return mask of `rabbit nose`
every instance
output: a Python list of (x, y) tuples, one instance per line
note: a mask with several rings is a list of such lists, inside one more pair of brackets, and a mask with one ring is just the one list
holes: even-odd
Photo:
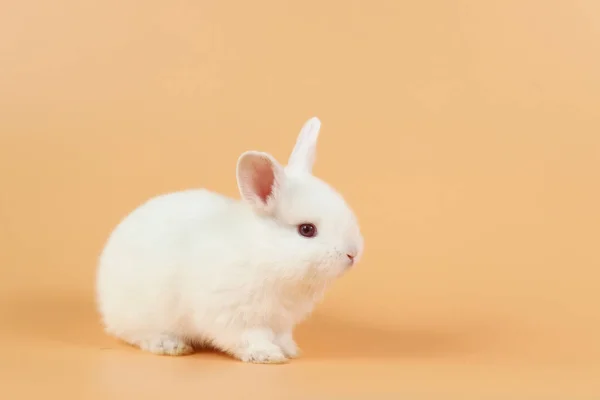
[(347, 256), (353, 265), (354, 262), (355, 256), (356, 255), (349, 254), (347, 254)]

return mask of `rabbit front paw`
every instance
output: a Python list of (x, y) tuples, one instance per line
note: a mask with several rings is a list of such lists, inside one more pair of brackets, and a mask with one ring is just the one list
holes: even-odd
[(276, 344), (261, 341), (257, 343), (249, 343), (249, 346), (236, 354), (241, 361), (250, 363), (269, 364), (277, 364), (284, 363), (288, 360), (282, 350)]
[(276, 338), (276, 342), (283, 352), (287, 358), (297, 358), (300, 352), (297, 345), (293, 339), (291, 331), (285, 333), (279, 334)]

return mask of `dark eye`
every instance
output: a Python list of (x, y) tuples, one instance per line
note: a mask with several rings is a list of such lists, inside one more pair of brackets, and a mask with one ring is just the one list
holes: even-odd
[(305, 237), (310, 238), (315, 236), (317, 232), (315, 225), (313, 224), (305, 223), (307, 224), (302, 224), (298, 226), (298, 230), (299, 234)]

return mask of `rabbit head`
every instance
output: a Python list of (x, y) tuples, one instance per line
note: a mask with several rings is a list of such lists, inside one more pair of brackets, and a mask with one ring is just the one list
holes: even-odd
[(340, 275), (358, 262), (363, 252), (363, 240), (356, 217), (341, 195), (329, 185), (311, 173), (315, 159), (317, 141), (321, 124), (316, 117), (307, 121), (299, 133), (295, 146), (288, 160), (288, 164), (284, 168), (271, 154), (255, 151), (249, 151), (242, 154), (237, 162), (237, 182), (242, 199), (253, 209), (257, 216), (272, 226), (264, 239), (272, 244), (277, 260), (289, 270), (305, 274), (309, 274), (315, 278), (334, 278)]

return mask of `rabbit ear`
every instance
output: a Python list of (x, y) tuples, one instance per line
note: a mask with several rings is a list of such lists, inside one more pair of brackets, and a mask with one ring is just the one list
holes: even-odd
[(315, 162), (316, 146), (321, 124), (320, 120), (316, 117), (313, 117), (306, 122), (299, 133), (295, 146), (289, 158), (286, 169), (296, 171), (298, 172), (311, 173), (314, 162)]
[(242, 199), (248, 203), (257, 211), (269, 214), (273, 211), (275, 203), (278, 199), (282, 182), (284, 178), (283, 168), (272, 156), (266, 153), (253, 151), (249, 151), (242, 154), (238, 160), (236, 169), (238, 188)]

